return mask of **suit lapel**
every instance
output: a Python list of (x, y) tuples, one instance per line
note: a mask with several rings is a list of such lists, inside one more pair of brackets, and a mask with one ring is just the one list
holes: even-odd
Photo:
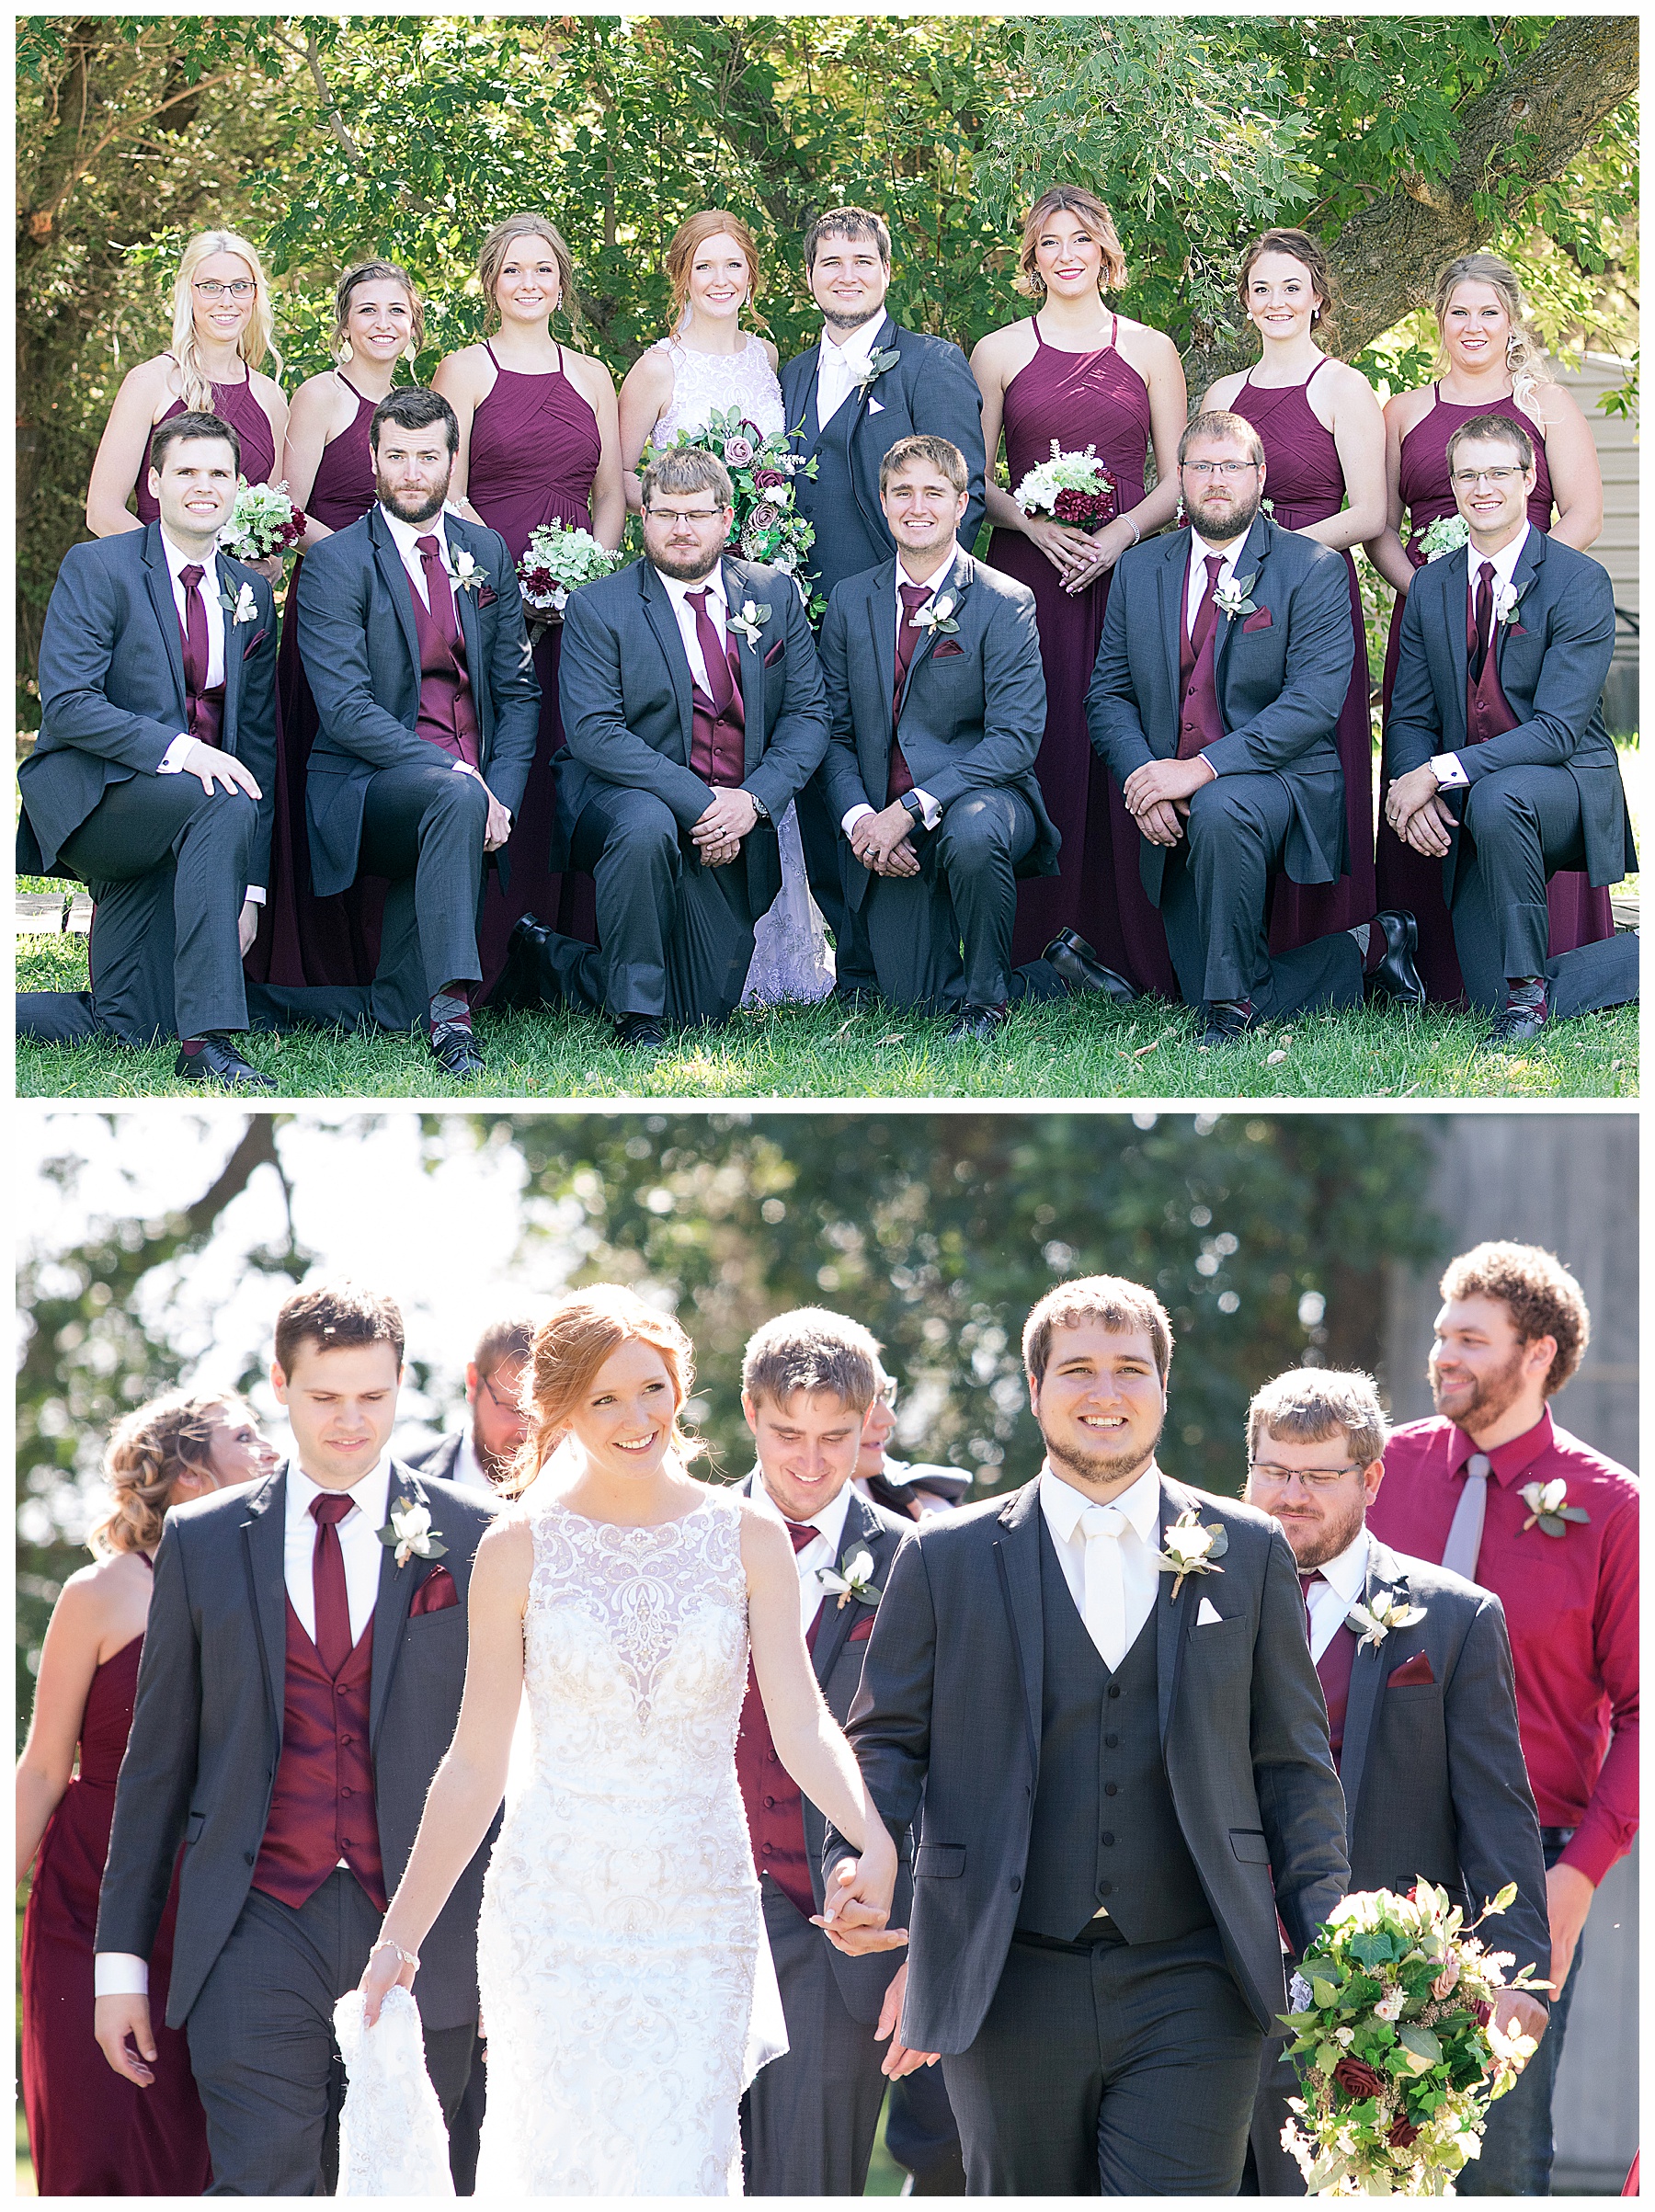
[[(847, 446), (853, 445), (857, 432), (867, 419), (869, 398), (877, 394), (875, 382), (862, 384), (859, 391), (854, 387), (845, 405)], [(888, 348), (888, 341), (895, 336), (897, 327), (888, 311), (883, 319), (878, 332), (869, 350), (870, 359), (873, 352)]]
[[(457, 615), (467, 656), (467, 674), (478, 724), (482, 763), (486, 766), (491, 731), (488, 689), (483, 654), (477, 589), (462, 588), (456, 581), (452, 587)], [(465, 543), (451, 517), (444, 519), (451, 556), (455, 546), (462, 546), (475, 558), (476, 549)]]
[(692, 678), (672, 601), (657, 573), (646, 559), (636, 564), (645, 613), (660, 646), (679, 711), (680, 736), (679, 762), (687, 766), (691, 755), (692, 733)]
[(1538, 577), (1546, 554), (1547, 536), (1531, 526), (1526, 540), (1513, 569), (1512, 582), (1517, 596), (1512, 622), (1495, 622), (1493, 640), (1497, 676), (1500, 672), (1511, 629), (1520, 621), (1522, 602)]
[(252, 1618), (279, 1748), (281, 1740), (285, 1698), (286, 1614), (285, 1548), (287, 1486), (285, 1469), (250, 1496), (241, 1526), (245, 1543)]
[[(812, 1659), (817, 1682), (825, 1689), (861, 1610), (851, 1600), (840, 1605), (833, 1594), (825, 1591)], [(840, 1538), (836, 1568), (859, 1548), (867, 1548), (872, 1555), (879, 1533), (869, 1507), (858, 1492), (851, 1490)]]
[[(1381, 1706), (1387, 1667), (1387, 1638), (1375, 1645), (1360, 1644), (1353, 1659), (1347, 1703), (1341, 1762), (1341, 1777), (1347, 1807), (1347, 1839), (1353, 1838), (1360, 1790), (1369, 1748)], [(1362, 1601), (1367, 1606), (1379, 1589), (1394, 1589), (1406, 1593), (1406, 1579), (1394, 1555), (1371, 1537)]]
[(1041, 1585), (1039, 1485), (1037, 1478), (1014, 1497), (999, 1519), (1002, 1532), (994, 1544), (1011, 1633), (1020, 1661), (1020, 1677), (1024, 1698), (1024, 1716), (1033, 1775), (1038, 1776), (1044, 1685), (1044, 1609)]
[[(242, 670), (242, 646), (232, 607), (224, 610), (223, 650), (225, 691), (223, 719), (223, 747), (226, 751), (234, 752)], [(214, 564), (214, 578), (221, 599), (227, 597), (234, 602), (239, 596), (239, 586), (234, 587), (226, 570), (224, 556), (217, 554)]]
[[(957, 556), (933, 595), (932, 606), (938, 597), (952, 593), (953, 599), (948, 619), (957, 621), (967, 592), (975, 575), (975, 562), (968, 553)], [(917, 673), (935, 649), (939, 634), (934, 625), (924, 632), (909, 664), (899, 706), (905, 706), (908, 690), (912, 688)], [(893, 619), (893, 642), (896, 623)]]
[[(1449, 661), (1450, 720), (1444, 716), (1442, 750), (1453, 751), (1465, 742), (1467, 733), (1467, 715), (1469, 678), (1467, 631), (1470, 605), (1468, 564), (1457, 553), (1444, 557), (1440, 564), (1444, 571), (1442, 587), (1444, 608), (1442, 630), (1445, 633)], [(1421, 575), (1428, 576), (1432, 563)]]
[[(398, 1568), (395, 1562), (396, 1547), (387, 1544), (382, 1549), (373, 1617), (374, 1631), (370, 1695), (370, 1748), (376, 1742), (402, 1647), (414, 1590), (423, 1576), (423, 1565), (411, 1556), (406, 1566)], [(415, 1471), (393, 1460), (386, 1510), (410, 1496), (417, 1503), (434, 1504)], [(443, 1534), (433, 1517), (432, 1534)]]
[(143, 557), (146, 564), (149, 593), (159, 622), (176, 688), (180, 728), (188, 727), (188, 700), (180, 625), (159, 524), (154, 522), (146, 527)]
[(369, 528), (380, 577), (397, 613), (417, 692), (420, 671), (420, 654), (412, 598), (413, 586), (380, 507), (377, 504), (370, 510)]
[(1158, 608), (1167, 672), (1168, 692), (1173, 706), (1174, 751), (1179, 723), (1181, 663), (1185, 632), (1185, 609), (1188, 564), (1193, 555), (1193, 534), (1186, 529), (1170, 537), (1158, 574)]
[[(1232, 572), (1232, 581), (1256, 584), (1269, 553), (1272, 526), (1261, 513), (1254, 519)], [(1222, 703), (1222, 672), (1227, 645), (1236, 624), (1230, 616), (1221, 611), (1218, 615), (1215, 651), (1215, 688)]]
[[(750, 772), (761, 760), (767, 735), (765, 727), (763, 660), (767, 630), (759, 628), (759, 644), (755, 646), (742, 631), (729, 632), (736, 639), (744, 722), (744, 771)], [(736, 564), (726, 557), (722, 565), (722, 577), (728, 610), (733, 614), (740, 610), (747, 599), (752, 597)]]
[[(1160, 1572), (1156, 1600), (1156, 1626), (1159, 1735), (1163, 1747), (1167, 1739), (1177, 1692), (1187, 1636), (1185, 1632), (1198, 1604), (1197, 1591), (1202, 1577), (1195, 1575), (1182, 1577), (1182, 1586), (1175, 1601), (1171, 1592), (1180, 1577)], [(1166, 1530), (1193, 1500), (1186, 1492), (1175, 1492), (1165, 1477), (1161, 1477), (1158, 1531), (1163, 1551)]]

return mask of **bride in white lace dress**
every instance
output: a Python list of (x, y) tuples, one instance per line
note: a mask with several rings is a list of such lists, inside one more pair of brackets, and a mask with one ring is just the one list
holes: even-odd
[(536, 1334), (531, 1369), (535, 1432), (522, 1464), (541, 1476), (484, 1539), (471, 1579), (469, 1669), (456, 1736), (432, 1784), (417, 1841), (361, 1984), (371, 2023), (391, 1986), (411, 1984), (419, 1944), (500, 1804), (522, 1689), (530, 1739), (511, 1759), (512, 1787), (485, 1887), (477, 1954), (490, 2065), (476, 2190), (480, 2197), (741, 2195), (738, 2098), (758, 2067), (787, 2047), (734, 1758), (749, 1648), (780, 1756), (803, 1790), (864, 1851), (834, 1910), (864, 1928), (883, 1927), (896, 1872), (895, 1850), (815, 1682), (800, 1632), (796, 1569), (784, 1530), (737, 1495), (691, 1479), (677, 1420), (693, 1380), (689, 1339), (630, 1292), (604, 1287), (565, 1297)]
[[(621, 444), (629, 505), (639, 504), (638, 463), (645, 444), (665, 445), (679, 431), (704, 428), (713, 414), (735, 407), (765, 435), (786, 428), (773, 344), (740, 327), (740, 314), (762, 285), (756, 243), (746, 223), (725, 211), (704, 211), (680, 224), (663, 258), (673, 296), (672, 335), (651, 345), (629, 371), (619, 394)], [(794, 806), (790, 805), (777, 826), (782, 861), (782, 891), (755, 929), (755, 949), (742, 1003), (816, 1002), (831, 993), (834, 976), (823, 918), (810, 895)]]

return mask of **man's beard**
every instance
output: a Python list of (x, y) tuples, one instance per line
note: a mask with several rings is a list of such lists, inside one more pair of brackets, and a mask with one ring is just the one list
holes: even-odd
[(1209, 518), (1198, 507), (1190, 508), (1190, 523), (1200, 535), (1212, 543), (1227, 543), (1245, 534), (1260, 512), (1262, 494), (1255, 488), (1250, 503), (1238, 501), (1227, 518)]
[(407, 496), (393, 489), (376, 473), (375, 485), (377, 499), (391, 512), (412, 526), (428, 522), (441, 513), (447, 498), (452, 470), (439, 489), (436, 489), (417, 507), (406, 507), (401, 503)]
[(1295, 1554), (1296, 1563), (1301, 1573), (1307, 1573), (1323, 1566), (1341, 1554), (1354, 1539), (1362, 1526), (1365, 1516), (1365, 1497), (1355, 1502), (1349, 1516), (1339, 1524), (1323, 1523), (1308, 1555)]
[(722, 547), (707, 561), (699, 553), (692, 556), (674, 556), (669, 553), (650, 554), (651, 563), (660, 574), (679, 582), (696, 584), (715, 572), (722, 557)]
[[(1522, 1394), (1521, 1369), (1525, 1347), (1519, 1346), (1504, 1367), (1480, 1378), (1472, 1378), (1472, 1397), (1452, 1418), (1457, 1426), (1472, 1433), (1473, 1425), (1488, 1428), (1503, 1416)], [(1427, 1368), (1435, 1408), (1441, 1413), (1441, 1393), (1434, 1368)]]
[(475, 1464), (490, 1485), (496, 1488), (508, 1473), (516, 1456), (515, 1451), (503, 1455), (494, 1452), (485, 1443), (478, 1427), (474, 1422), (471, 1434), (471, 1446)]
[(870, 322), (883, 318), (885, 312), (885, 302), (883, 299), (873, 309), (850, 314), (825, 307), (821, 309), (824, 322), (829, 330), (839, 334), (848, 334), (862, 328)]
[(1083, 1453), (1055, 1442), (1049, 1435), (1045, 1435), (1046, 1454), (1054, 1465), (1081, 1477), (1084, 1481), (1099, 1486), (1113, 1485), (1142, 1471), (1152, 1460), (1165, 1426), (1162, 1420), (1147, 1444), (1123, 1453)]

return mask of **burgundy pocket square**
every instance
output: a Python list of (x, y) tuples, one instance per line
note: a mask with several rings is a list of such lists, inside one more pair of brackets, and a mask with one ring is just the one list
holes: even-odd
[(766, 669), (776, 664), (784, 655), (786, 648), (785, 639), (779, 641), (764, 656), (762, 665)]
[(948, 638), (938, 643), (933, 651), (933, 658), (939, 659), (962, 656), (964, 649), (957, 643)]
[(1242, 625), (1243, 633), (1269, 629), (1273, 626), (1271, 610), (1267, 607), (1261, 607), (1247, 619)]
[(1427, 1655), (1421, 1651), (1415, 1654), (1388, 1675), (1386, 1687), (1428, 1686), (1434, 1683), (1435, 1678)]
[(268, 631), (260, 629), (244, 651), (244, 661), (249, 658), (266, 640), (268, 634)]
[(484, 586), (479, 588), (477, 602), (479, 610), (497, 604), (497, 595), (489, 587)]
[(857, 1621), (850, 1632), (847, 1641), (867, 1641), (871, 1636), (873, 1628), (874, 1617), (873, 1613), (867, 1613)]
[(415, 1591), (410, 1609), (410, 1617), (419, 1617), (456, 1606), (459, 1602), (457, 1589), (451, 1573), (439, 1564), (421, 1582)]

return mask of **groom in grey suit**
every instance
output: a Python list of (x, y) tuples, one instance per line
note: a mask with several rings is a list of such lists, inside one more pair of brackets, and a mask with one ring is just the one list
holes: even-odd
[[(1410, 1891), (1420, 1877), (1444, 1887), (1472, 1921), (1508, 1882), (1518, 1887), (1512, 1905), (1482, 1931), (1494, 1946), (1546, 1972), (1551, 1953), (1542, 1840), (1520, 1739), (1512, 1658), (1500, 1599), (1437, 1565), (1392, 1551), (1369, 1534), (1364, 1515), (1383, 1479), (1386, 1420), (1370, 1377), (1319, 1369), (1294, 1369), (1262, 1387), (1250, 1405), (1248, 1499), (1279, 1521), (1301, 1572), (1310, 1649), (1327, 1702), (1331, 1747), (1343, 1788), (1352, 1888)], [(1279, 2032), (1265, 2045), (1244, 2194), (1303, 2195), (1304, 2175), (1280, 2142), (1296, 2078)], [(1516, 1991), (1500, 2015), (1537, 2039), (1546, 2032), (1548, 2007), (1537, 1993)], [(1375, 1637), (1351, 1618), (1355, 1605), (1372, 1612), (1384, 1592), (1417, 1617)]]
[[(1278, 1527), (1251, 1507), (1186, 1489), (1156, 1466), (1172, 1340), (1166, 1313), (1151, 1291), (1114, 1277), (1065, 1283), (1034, 1306), (1022, 1338), (1032, 1407), (1047, 1447), (1043, 1473), (1017, 1493), (921, 1525), (900, 1553), (877, 1618), (848, 1732), (871, 1792), (896, 1834), (919, 1816), (907, 1984), (899, 2037), (910, 2054), (940, 2052), (973, 2195), (1233, 2195), (1241, 2177), (1263, 2038), (1286, 2003), (1277, 1913), (1296, 1948), (1304, 1945), (1346, 1890), (1343, 1813), (1291, 1553)], [(830, 1899), (845, 1841), (830, 1830), (825, 1853)], [(862, 1907), (850, 1905), (839, 1939), (855, 1947)]]
[[(403, 1321), (393, 1301), (341, 1283), (295, 1293), (278, 1316), (272, 1382), (290, 1416), (296, 1453), (272, 1478), (200, 1500), (169, 1515), (159, 1549), (131, 1736), (120, 1772), (96, 1934), (96, 2035), (111, 2068), (144, 2088), (152, 2078), (146, 1964), (183, 1844), (167, 2024), (185, 2028), (206, 2115), (215, 2194), (286, 2196), (332, 2193), (342, 2076), (332, 2028), (333, 2004), (358, 1983), (412, 1847), (430, 1779), (453, 1734), (465, 1672), (468, 1587), (474, 1552), (493, 1515), (485, 1500), (400, 1466), (388, 1454), (402, 1365)], [(465, 2088), (478, 2017), (474, 1939), (487, 1844), (462, 1876), (426, 1943), (416, 1985), (428, 2073), (448, 2115)]]

